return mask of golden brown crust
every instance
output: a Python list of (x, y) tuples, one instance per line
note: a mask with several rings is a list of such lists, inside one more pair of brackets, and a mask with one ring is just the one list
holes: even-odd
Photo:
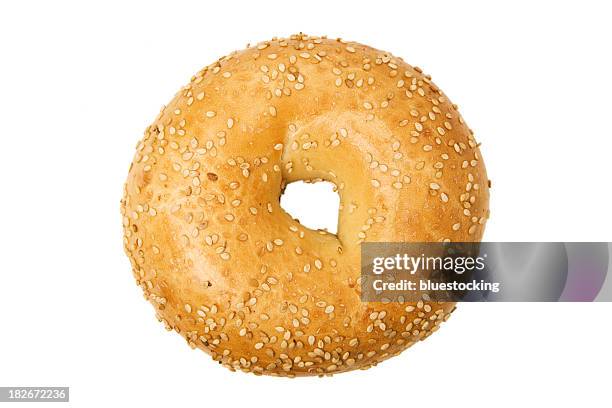
[[(135, 278), (167, 327), (181, 333), (192, 347), (202, 349), (229, 368), (263, 374), (295, 376), (329, 374), (372, 366), (432, 334), (454, 309), (453, 303), (362, 303), (359, 294), (359, 243), (366, 241), (480, 241), (488, 214), (488, 179), (475, 140), (457, 110), (422, 71), (387, 53), (360, 44), (299, 34), (286, 39), (275, 39), (234, 53), (201, 70), (161, 112), (139, 143), (127, 180), (122, 206), (125, 249), (132, 263)], [(281, 209), (278, 199), (286, 182), (321, 179), (336, 183), (341, 199), (338, 235), (306, 229)]]

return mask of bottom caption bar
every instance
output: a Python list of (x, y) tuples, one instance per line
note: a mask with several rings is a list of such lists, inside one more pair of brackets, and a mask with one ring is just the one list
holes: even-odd
[(69, 402), (69, 387), (0, 387), (0, 402)]

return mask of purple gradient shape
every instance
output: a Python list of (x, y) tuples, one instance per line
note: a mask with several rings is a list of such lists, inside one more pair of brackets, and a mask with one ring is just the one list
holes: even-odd
[[(566, 242), (566, 249), (568, 253), (568, 273), (565, 288), (558, 301), (579, 302), (591, 302), (596, 298), (604, 283), (607, 274), (608, 264), (608, 252), (606, 247), (605, 261), (599, 256), (593, 256), (593, 253), (586, 253), (589, 251), (580, 251), (581, 243), (575, 244), (571, 244), (574, 250), (570, 250)], [(587, 244), (594, 245), (591, 243)]]

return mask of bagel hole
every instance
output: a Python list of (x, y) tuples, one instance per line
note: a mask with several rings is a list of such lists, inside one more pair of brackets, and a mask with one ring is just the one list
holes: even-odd
[(335, 186), (333, 183), (325, 181), (312, 182), (296, 181), (287, 185), (280, 199), (280, 204), (283, 209), (301, 224), (309, 229), (318, 230), (326, 230), (333, 234), (337, 234), (339, 208), (340, 202), (339, 194), (334, 190)]

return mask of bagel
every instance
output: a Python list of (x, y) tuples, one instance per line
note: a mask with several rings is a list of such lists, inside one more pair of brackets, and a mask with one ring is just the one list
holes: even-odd
[[(378, 303), (360, 301), (360, 243), (367, 242), (479, 242), (488, 218), (489, 184), (477, 142), (456, 108), (423, 71), (390, 54), (361, 44), (300, 34), (285, 38), (276, 38), (235, 52), (202, 69), (175, 96), (143, 134), (130, 167), (121, 202), (125, 250), (131, 262), (134, 277), (167, 329), (180, 333), (192, 348), (200, 348), (229, 369), (278, 376), (326, 375), (371, 367), (431, 335), (456, 307), (452, 302)], [(307, 229), (282, 209), (279, 200), (286, 184), (299, 180), (328, 181), (334, 184), (341, 198), (337, 234)]]

